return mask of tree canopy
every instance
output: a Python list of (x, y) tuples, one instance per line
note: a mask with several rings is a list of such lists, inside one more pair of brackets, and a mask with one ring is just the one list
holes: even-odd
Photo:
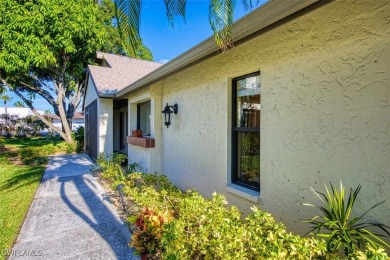
[[(57, 132), (67, 141), (71, 141), (71, 130), (69, 122), (81, 100), (84, 91), (85, 69), (88, 63), (94, 62), (95, 53), (103, 44), (105, 35), (104, 26), (97, 18), (98, 6), (94, 1), (86, 0), (71, 1), (67, 0), (27, 0), (23, 1), (4, 0), (0, 2), (0, 60), (0, 78), (3, 86), (7, 86), (19, 96), (33, 111), (39, 118)], [(55, 113), (61, 118), (63, 129), (58, 129), (36, 111), (33, 104), (36, 95), (42, 96), (53, 108)]]

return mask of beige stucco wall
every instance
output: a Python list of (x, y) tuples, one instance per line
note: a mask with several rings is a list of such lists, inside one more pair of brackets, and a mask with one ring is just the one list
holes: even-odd
[(162, 162), (163, 158), (161, 153), (162, 151), (162, 140), (161, 136), (162, 122), (162, 116), (161, 112), (162, 102), (161, 104), (162, 96), (162, 87), (161, 82), (153, 85), (136, 91), (127, 96), (129, 111), (129, 135), (131, 135), (131, 130), (137, 129), (137, 104), (147, 101), (151, 101), (151, 120), (150, 124), (151, 132), (151, 138), (155, 139), (155, 148), (145, 148), (134, 145), (128, 144), (128, 157), (130, 163), (136, 163), (140, 164), (142, 171), (154, 173), (155, 172), (162, 173)]
[(97, 143), (98, 150), (98, 154), (102, 153), (105, 157), (112, 154), (113, 152), (113, 100), (105, 98), (98, 98), (95, 86), (94, 86), (92, 78), (89, 76), (88, 84), (84, 102), (84, 107), (86, 107), (95, 100), (98, 99), (97, 102), (98, 126), (97, 124), (98, 130), (98, 145)]
[(113, 99), (101, 98), (98, 101), (98, 121), (99, 119), (98, 137), (99, 141), (98, 148), (99, 151), (98, 154), (102, 153), (106, 157), (113, 153)]
[(91, 103), (98, 98), (97, 92), (92, 79), (90, 75), (88, 78), (88, 84), (85, 95), (84, 102), (84, 107), (86, 107)]
[[(161, 128), (161, 138), (155, 138), (161, 150), (161, 171), (182, 189), (195, 188), (209, 197), (214, 191), (225, 194), (230, 202), (246, 212), (255, 203), (227, 191), (226, 186), (230, 183), (231, 145), (230, 107), (231, 78), (257, 71), (261, 72), (262, 103), (261, 120), (261, 188), (258, 205), (285, 223), (290, 230), (305, 232), (301, 219), (312, 217), (315, 213), (300, 203), (317, 202), (309, 187), (322, 190), (323, 184), (331, 181), (337, 184), (341, 179), (348, 188), (363, 185), (357, 210), (362, 211), (375, 203), (390, 199), (390, 25), (390, 4), (386, 1), (347, 1), (334, 1), (262, 34), (238, 46), (226, 53), (217, 55), (169, 77), (160, 82), (162, 86), (160, 111), (165, 103), (179, 104), (179, 113), (174, 116), (170, 128)], [(390, 224), (390, 200), (372, 212), (368, 217)], [(162, 125), (161, 117), (154, 117), (155, 123)]]

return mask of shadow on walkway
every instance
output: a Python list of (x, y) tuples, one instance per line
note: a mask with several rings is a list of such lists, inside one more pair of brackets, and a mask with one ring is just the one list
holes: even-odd
[(44, 175), (15, 245), (10, 259), (22, 258), (29, 259), (139, 259), (133, 255), (133, 250), (128, 245), (130, 234), (111, 204), (104, 199), (104, 191), (88, 169), (92, 164), (85, 155), (64, 155), (50, 158)]

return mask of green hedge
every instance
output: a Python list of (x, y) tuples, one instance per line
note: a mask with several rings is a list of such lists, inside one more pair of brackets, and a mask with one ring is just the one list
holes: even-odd
[[(138, 206), (138, 211), (127, 219), (134, 225), (131, 246), (133, 246), (144, 259), (342, 259), (343, 257), (327, 252), (325, 241), (314, 237), (303, 237), (287, 232), (284, 224), (278, 222), (268, 213), (253, 207), (253, 212), (244, 218), (236, 207), (228, 206), (224, 196), (215, 193), (211, 199), (205, 199), (195, 191), (182, 192), (170, 183), (167, 177), (155, 174), (135, 173), (128, 174), (124, 179), (123, 173), (116, 175), (112, 174), (103, 174), (115, 186), (120, 183), (125, 184), (125, 192)], [(388, 259), (383, 249), (367, 247), (366, 252), (356, 251), (344, 258), (355, 259)]]

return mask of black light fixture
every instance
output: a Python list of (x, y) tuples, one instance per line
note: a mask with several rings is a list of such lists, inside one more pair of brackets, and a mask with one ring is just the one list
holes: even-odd
[(167, 127), (168, 129), (171, 122), (171, 113), (177, 114), (178, 110), (178, 105), (176, 103), (172, 106), (169, 106), (168, 103), (167, 103), (163, 111), (162, 112), (164, 115), (164, 123)]

